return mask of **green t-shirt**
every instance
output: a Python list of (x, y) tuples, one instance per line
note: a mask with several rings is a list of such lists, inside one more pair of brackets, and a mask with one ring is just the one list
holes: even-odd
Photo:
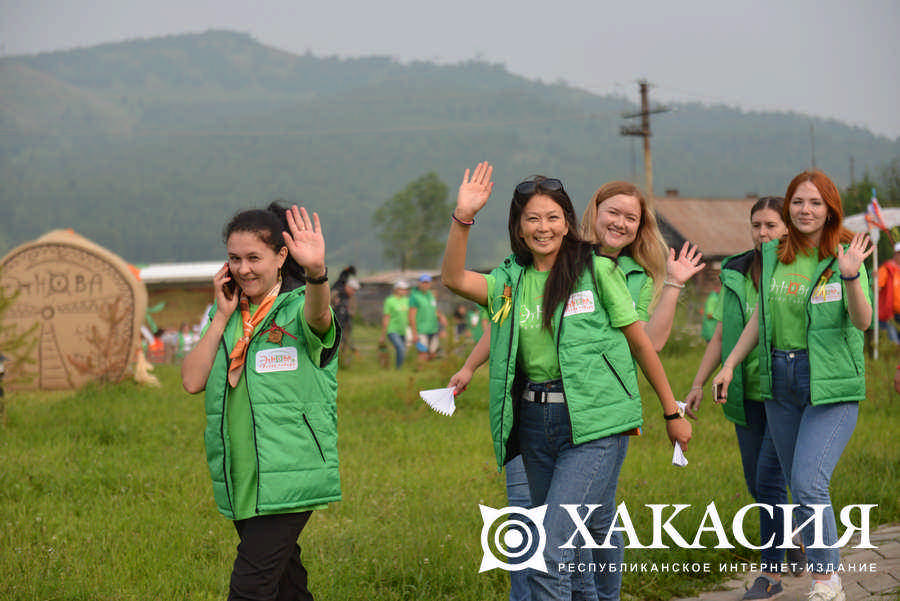
[(772, 348), (782, 350), (807, 349), (807, 315), (806, 308), (811, 288), (816, 283), (811, 281), (814, 276), (818, 262), (817, 250), (811, 252), (798, 252), (793, 263), (785, 265), (780, 261), (776, 263), (770, 284), (766, 292), (772, 315)]
[(418, 289), (414, 289), (410, 292), (409, 303), (409, 309), (417, 309), (416, 316), (416, 329), (418, 334), (424, 334), (428, 335), (438, 333), (439, 329), (439, 322), (437, 316), (437, 305), (436, 300), (433, 294), (430, 290), (424, 292)]
[(517, 354), (517, 362), (531, 382), (543, 382), (561, 378), (554, 336), (552, 332), (543, 327), (542, 322), (543, 317), (542, 304), (545, 287), (550, 271), (538, 271), (529, 265), (525, 270), (517, 313), (514, 317), (518, 320), (519, 330), (519, 342)]
[(409, 298), (406, 296), (397, 296), (392, 294), (385, 299), (383, 306), (383, 315), (388, 315), (389, 319), (386, 334), (398, 334), (405, 337), (408, 323)]
[[(743, 363), (745, 376), (744, 381), (744, 399), (761, 400), (761, 395), (759, 383), (759, 344), (747, 356)], [(744, 308), (745, 320), (749, 321), (758, 303), (759, 294), (753, 283), (751, 275), (746, 273), (744, 281), (746, 304)], [(723, 290), (719, 295), (714, 314), (715, 319), (720, 322), (724, 321), (724, 306), (725, 294)]]
[[(539, 272), (529, 265), (525, 272), (520, 293), (520, 304), (516, 316), (519, 327), (519, 344), (517, 352), (517, 362), (531, 382), (542, 382), (561, 378), (561, 374), (556, 347), (555, 330), (549, 331), (542, 327), (542, 305), (544, 289), (550, 272)], [(627, 288), (623, 272), (616, 267), (612, 274), (595, 272), (599, 291), (599, 301), (609, 316), (611, 325), (618, 328), (626, 326), (638, 320), (634, 301)], [(494, 291), (495, 280), (492, 276), (486, 275), (488, 298), (498, 297), (502, 291)]]
[(638, 321), (648, 322), (650, 317), (649, 310), (649, 306), (652, 301), (654, 292), (654, 280), (648, 276), (640, 290), (638, 298), (634, 299), (634, 306), (638, 316)]
[[(263, 514), (257, 514), (256, 509), (257, 495), (258, 467), (255, 449), (255, 440), (248, 388), (244, 372), (242, 372), (236, 388), (226, 387), (226, 421), (228, 428), (228, 440), (231, 463), (231, 475), (234, 488), (232, 497), (234, 513), (234, 520), (240, 520)], [(300, 315), (301, 328), (308, 354), (314, 363), (318, 364), (323, 350), (334, 346), (336, 333), (333, 318), (331, 327), (321, 338), (311, 330), (304, 317)], [(328, 505), (318, 505), (279, 511), (271, 513), (290, 513), (324, 508)], [(242, 332), (237, 330), (233, 343), (238, 341)], [(244, 369), (250, 368), (251, 358), (248, 357)], [(251, 316), (255, 311), (257, 306), (250, 305)]]
[(467, 315), (468, 326), (472, 334), (473, 341), (477, 342), (484, 333), (483, 321), (490, 319), (485, 308), (480, 308), (477, 310), (471, 310)]

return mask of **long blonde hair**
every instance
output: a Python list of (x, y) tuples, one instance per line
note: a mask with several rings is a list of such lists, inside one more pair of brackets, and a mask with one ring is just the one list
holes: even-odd
[(654, 211), (640, 189), (632, 183), (623, 181), (612, 181), (603, 185), (595, 192), (584, 213), (581, 223), (581, 234), (584, 239), (595, 244), (599, 243), (599, 239), (594, 229), (598, 206), (607, 199), (617, 195), (633, 196), (638, 200), (641, 211), (640, 220), (635, 240), (631, 244), (620, 250), (620, 254), (631, 256), (648, 274), (654, 281), (654, 302), (662, 288), (666, 273), (666, 263), (669, 249), (659, 229)]

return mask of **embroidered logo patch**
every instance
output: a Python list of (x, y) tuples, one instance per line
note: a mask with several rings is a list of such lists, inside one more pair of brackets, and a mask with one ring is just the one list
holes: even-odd
[(836, 282), (817, 287), (814, 292), (811, 298), (811, 304), (817, 304), (842, 300), (842, 288), (840, 283)]
[(592, 290), (585, 290), (571, 295), (567, 301), (565, 310), (564, 317), (584, 313), (589, 313), (595, 310), (594, 296)]
[(298, 356), (296, 347), (281, 347), (279, 348), (271, 349), (260, 351), (256, 354), (255, 361), (255, 371), (258, 373), (264, 373), (298, 370)]

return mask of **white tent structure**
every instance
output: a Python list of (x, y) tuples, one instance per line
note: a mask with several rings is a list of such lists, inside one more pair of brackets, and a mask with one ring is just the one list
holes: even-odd
[(146, 284), (208, 283), (211, 285), (214, 274), (223, 266), (224, 260), (208, 262), (170, 263), (149, 264), (140, 268), (140, 280)]
[[(874, 321), (874, 339), (877, 343), (873, 345), (873, 358), (878, 359), (879, 322), (877, 318), (879, 310), (878, 303), (878, 281), (877, 277), (878, 265), (878, 259), (877, 252), (872, 254), (873, 262), (871, 281), (873, 292), (872, 297), (873, 301)], [(880, 230), (876, 228), (870, 228), (866, 218), (866, 213), (859, 213), (845, 218), (843, 223), (849, 230), (860, 233), (868, 233), (876, 245), (880, 235)], [(881, 214), (886, 226), (890, 228), (900, 225), (900, 208), (881, 208)]]
[[(845, 217), (843, 223), (845, 227), (855, 232), (864, 233), (868, 231), (868, 225), (865, 219), (866, 213), (859, 213), (854, 215)], [(900, 208), (887, 208), (881, 207), (881, 214), (888, 228), (900, 226)]]

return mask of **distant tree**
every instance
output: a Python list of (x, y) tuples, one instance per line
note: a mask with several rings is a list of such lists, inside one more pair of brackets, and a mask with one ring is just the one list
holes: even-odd
[(395, 262), (401, 269), (433, 267), (444, 248), (444, 236), (448, 228), (448, 221), (452, 207), (448, 201), (448, 188), (434, 172), (429, 172), (408, 184), (404, 189), (398, 192), (374, 212), (373, 225), (380, 230), (378, 234), (383, 246), (383, 255), (390, 261)]
[(884, 206), (900, 206), (900, 155), (893, 158), (890, 162), (883, 166), (881, 170), (882, 192), (884, 196), (879, 201)]
[(842, 204), (845, 216), (849, 216), (855, 214), (865, 212), (872, 197), (872, 189), (880, 191), (880, 187), (866, 170), (863, 176), (863, 178), (847, 188), (841, 195)]

